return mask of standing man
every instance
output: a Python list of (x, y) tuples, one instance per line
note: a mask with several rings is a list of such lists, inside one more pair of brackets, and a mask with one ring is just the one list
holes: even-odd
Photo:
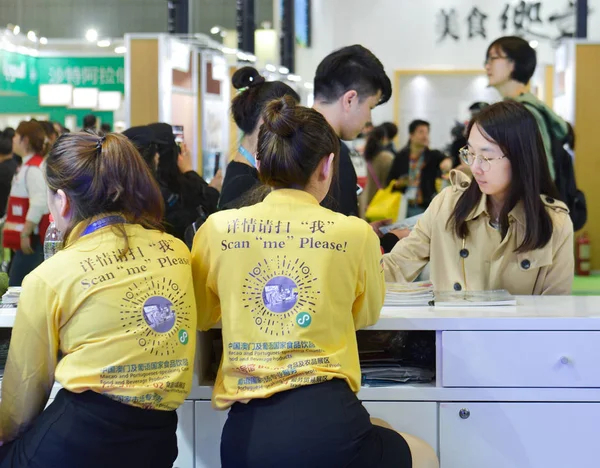
[[(352, 45), (335, 51), (329, 55), (319, 64), (314, 81), (314, 109), (322, 114), (341, 140), (354, 140), (371, 119), (371, 112), (375, 107), (388, 101), (392, 93), (391, 82), (384, 69), (382, 64), (372, 52), (360, 45)], [(351, 160), (349, 148), (341, 141), (340, 155), (338, 175), (322, 205), (343, 214), (358, 216), (357, 176)]]
[[(437, 192), (436, 187), (436, 179), (440, 177), (442, 172), (440, 165), (447, 158), (439, 151), (429, 149), (429, 134), (430, 126), (429, 122), (422, 120), (413, 120), (409, 126), (409, 144), (401, 150), (395, 158), (388, 176), (388, 185), (392, 180), (396, 180), (396, 188), (402, 189), (408, 200), (407, 217), (415, 216), (424, 212)], [(451, 159), (446, 162), (447, 170), (452, 168)]]

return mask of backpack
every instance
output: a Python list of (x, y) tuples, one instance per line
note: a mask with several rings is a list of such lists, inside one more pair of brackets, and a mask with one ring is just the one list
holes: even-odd
[(560, 195), (561, 200), (567, 205), (574, 229), (576, 231), (580, 230), (585, 224), (587, 220), (587, 206), (585, 196), (583, 192), (577, 188), (573, 163), (571, 156), (564, 147), (564, 141), (561, 141), (552, 131), (552, 126), (548, 116), (545, 111), (529, 103), (523, 103), (527, 107), (531, 107), (540, 112), (544, 119), (545, 124), (551, 139), (552, 156), (555, 172), (555, 184)]

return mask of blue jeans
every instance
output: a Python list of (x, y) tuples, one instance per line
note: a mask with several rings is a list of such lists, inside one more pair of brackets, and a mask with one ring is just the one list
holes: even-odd
[(9, 286), (21, 286), (24, 277), (40, 265), (44, 261), (43, 245), (38, 235), (33, 235), (31, 242), (31, 246), (35, 253), (27, 255), (20, 250), (15, 251), (9, 271)]

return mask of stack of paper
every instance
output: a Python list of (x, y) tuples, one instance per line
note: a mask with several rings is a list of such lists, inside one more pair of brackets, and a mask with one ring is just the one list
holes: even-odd
[(435, 292), (435, 307), (476, 307), (499, 306), (513, 306), (517, 305), (516, 298), (505, 290), (489, 290), (487, 291), (471, 291), (459, 292), (451, 291)]
[(21, 292), (22, 288), (20, 287), (9, 287), (8, 289), (2, 297), (2, 304), (7, 304), (15, 307), (18, 302)]
[(390, 225), (379, 227), (381, 234), (386, 234), (392, 230), (407, 229), (412, 230), (415, 226), (417, 222), (422, 216), (421, 214), (411, 217)]
[(432, 282), (424, 281), (425, 282), (402, 283), (386, 283), (386, 293), (384, 306), (403, 307), (427, 306), (432, 305), (434, 298)]

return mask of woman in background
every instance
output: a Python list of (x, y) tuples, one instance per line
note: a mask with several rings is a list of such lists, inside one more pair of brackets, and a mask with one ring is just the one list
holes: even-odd
[(41, 124), (35, 120), (20, 122), (13, 139), (13, 151), (21, 157), (23, 162), (13, 181), (8, 202), (6, 219), (3, 232), (3, 246), (15, 251), (9, 271), (9, 286), (20, 286), (25, 276), (39, 265), (43, 260), (43, 243), (46, 230), (49, 224), (49, 214), (46, 198), (46, 185), (41, 166), (44, 161), (44, 155), (48, 152), (47, 136)]
[(159, 155), (159, 160), (156, 174), (165, 203), (165, 225), (167, 232), (184, 241), (185, 230), (199, 217), (199, 207), (208, 215), (216, 211), (222, 183), (222, 176), (220, 170), (208, 184), (193, 168), (191, 153), (185, 144), (179, 146), (176, 141), (172, 126), (165, 123), (155, 123), (147, 126), (155, 134)]
[(259, 178), (255, 163), (258, 133), (262, 124), (261, 116), (267, 103), (287, 95), (291, 96), (296, 102), (300, 101), (299, 95), (288, 85), (280, 81), (268, 82), (252, 67), (243, 67), (235, 72), (232, 78), (232, 84), (239, 92), (232, 102), (231, 112), (235, 122), (242, 134), (241, 140), (236, 152), (227, 167), (223, 183), (223, 187), (219, 201), (219, 209), (226, 209), (248, 204), (259, 200), (265, 193), (257, 194), (258, 200), (249, 200), (244, 196), (259, 185)]
[(374, 128), (368, 135), (364, 151), (364, 157), (366, 161), (368, 175), (365, 193), (365, 203), (368, 207), (378, 189), (384, 188), (395, 156), (393, 152), (389, 150), (387, 144), (389, 140), (386, 135), (386, 128), (382, 125)]

